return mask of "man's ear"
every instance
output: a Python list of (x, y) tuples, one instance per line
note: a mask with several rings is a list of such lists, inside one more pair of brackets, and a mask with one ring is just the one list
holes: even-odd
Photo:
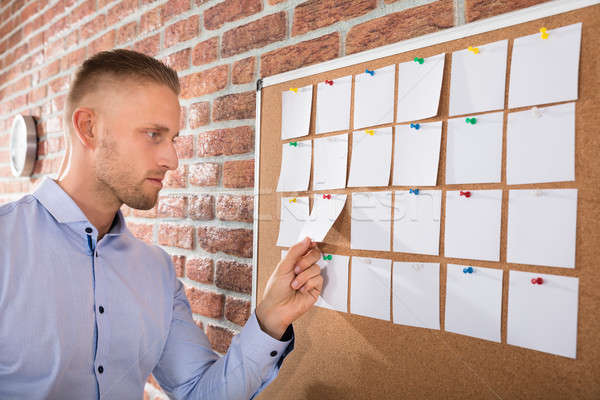
[(84, 107), (77, 107), (72, 114), (72, 124), (76, 136), (85, 148), (94, 149), (97, 145), (98, 137), (96, 127), (96, 114), (93, 109)]

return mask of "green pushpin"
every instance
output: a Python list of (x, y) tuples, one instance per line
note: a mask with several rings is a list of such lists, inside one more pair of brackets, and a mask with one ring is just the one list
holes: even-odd
[(423, 64), (424, 62), (424, 58), (415, 57), (414, 60), (416, 62), (420, 64)]
[(332, 260), (332, 255), (326, 255), (322, 258), (325, 260)]
[(466, 118), (466, 123), (468, 124), (472, 124), (472, 125), (476, 124), (477, 120), (478, 119), (474, 117), (472, 118)]
[(290, 142), (290, 146), (292, 146), (297, 147), (298, 143), (299, 142)]

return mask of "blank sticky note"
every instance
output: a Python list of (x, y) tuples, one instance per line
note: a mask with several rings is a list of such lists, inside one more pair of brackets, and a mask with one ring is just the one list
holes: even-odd
[(392, 127), (353, 132), (352, 136), (352, 149), (350, 170), (348, 182), (348, 187), (388, 186), (390, 180), (392, 143)]
[(451, 332), (496, 342), (500, 343), (501, 333), (502, 280), (503, 271), (499, 269), (494, 269), (471, 266), (473, 273), (467, 273), (463, 272), (468, 266), (448, 264), (447, 269), (446, 303), (445, 310), (445, 330)]
[(393, 262), (393, 286), (392, 290), (393, 302), (393, 322), (397, 324), (440, 330), (439, 299), (439, 263)]
[(317, 85), (316, 111), (316, 134), (345, 130), (349, 130), (352, 76), (345, 77), (329, 80), (332, 84), (321, 82)]
[(348, 155), (348, 134), (339, 135), (320, 138), (314, 140), (314, 171), (313, 186), (315, 190), (321, 190), (343, 188), (346, 186), (347, 165)]
[(461, 196), (459, 191), (446, 191), (445, 242), (445, 257), (499, 261), (502, 190), (477, 190), (475, 191), (463, 191), (463, 193), (470, 193), (470, 197)]
[(314, 241), (318, 242), (322, 242), (325, 237), (339, 216), (345, 205), (346, 201), (346, 194), (315, 194), (314, 197), (313, 207), (307, 222), (304, 225), (298, 237), (298, 241), (303, 239), (308, 236)]
[(575, 268), (576, 230), (577, 208), (577, 189), (546, 189), (542, 190), (509, 190), (507, 253), (507, 262), (514, 263), (570, 268)]
[(509, 89), (509, 108), (565, 101), (578, 99), (578, 80), (582, 23), (578, 23), (555, 29), (547, 29), (548, 39), (541, 39), (541, 32), (515, 39), (513, 45)]
[(507, 134), (507, 184), (513, 184), (568, 181), (575, 181), (575, 102), (560, 105), (512, 113), (508, 113)]
[(480, 53), (476, 54), (466, 49), (452, 53), (452, 63), (450, 89), (450, 98), (449, 115), (460, 115), (502, 109), (504, 106), (508, 39), (480, 46), (475, 44), (471, 47), (478, 49)]
[[(509, 274), (508, 312), (507, 323), (507, 344), (572, 358), (576, 358), (577, 325), (578, 311), (578, 278), (516, 271), (511, 270)], [(534, 284), (530, 281), (542, 278), (542, 284)]]
[(406, 122), (419, 120), (436, 116), (438, 112), (445, 58), (445, 54), (441, 54), (430, 57), (424, 58), (422, 64), (416, 61), (405, 62), (398, 65), (398, 95), (397, 122)]
[(296, 91), (290, 90), (282, 91), (282, 113), (281, 138), (282, 140), (304, 136), (308, 135), (309, 131), (312, 102), (312, 85), (299, 88), (292, 88)]
[(501, 182), (502, 147), (503, 113), (496, 113), (481, 115), (468, 118), (476, 118), (475, 124), (467, 123), (465, 118), (457, 118), (448, 120), (446, 172), (446, 184), (478, 183), (492, 183)]
[(393, 123), (394, 112), (395, 64), (374, 70), (374, 75), (364, 72), (355, 76), (354, 108), (354, 129), (360, 129), (366, 127), (389, 123)]
[(395, 127), (393, 180), (393, 185), (400, 186), (416, 185), (421, 186), (437, 186), (437, 181), (441, 140), (442, 122), (435, 122), (431, 123), (420, 123), (416, 130), (416, 124), (408, 125), (399, 125)]
[(282, 144), (282, 161), (277, 189), (277, 192), (294, 191), (307, 191), (310, 177), (312, 150), (312, 144), (310, 140), (296, 142), (286, 143)]
[(321, 274), (323, 278), (323, 287), (321, 293), (315, 305), (320, 307), (342, 312), (348, 312), (347, 306), (348, 300), (348, 269), (349, 257), (332, 254), (326, 254), (326, 256), (331, 256), (331, 260), (326, 260), (321, 263)]
[(383, 192), (358, 192), (352, 194), (351, 227), (351, 249), (373, 250), (380, 251), (389, 251), (391, 239), (391, 192), (387, 191)]
[(293, 245), (298, 242), (298, 236), (304, 224), (308, 220), (309, 212), (309, 201), (308, 197), (282, 197), (281, 200), (280, 227), (277, 242), (277, 246), (291, 247)]
[(400, 252), (433, 255), (439, 255), (440, 218), (441, 208), (441, 190), (420, 190), (418, 195), (413, 194), (408, 191), (395, 191), (393, 242), (393, 252)]
[(352, 257), (351, 278), (350, 310), (352, 314), (360, 315), (390, 321), (390, 304), (391, 268), (392, 260), (372, 258)]

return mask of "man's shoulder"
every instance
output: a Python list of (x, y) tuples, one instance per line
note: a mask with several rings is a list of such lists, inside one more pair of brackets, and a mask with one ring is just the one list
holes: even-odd
[(0, 205), (0, 220), (3, 218), (8, 218), (13, 215), (18, 214), (22, 212), (26, 212), (27, 210), (31, 209), (32, 204), (35, 205), (36, 199), (33, 195), (29, 194), (24, 196), (17, 200)]

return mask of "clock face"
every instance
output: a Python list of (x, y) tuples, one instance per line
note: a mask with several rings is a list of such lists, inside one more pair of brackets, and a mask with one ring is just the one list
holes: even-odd
[(17, 115), (13, 121), (10, 140), (10, 162), (12, 174), (17, 177), (28, 176), (32, 174), (37, 155), (37, 138), (35, 122), (32, 116)]
[(16, 119), (13, 125), (13, 130), (11, 138), (10, 146), (11, 154), (11, 161), (15, 170), (22, 171), (24, 167), (26, 155), (27, 147), (27, 135), (26, 128), (24, 120), (19, 118), (20, 119)]

